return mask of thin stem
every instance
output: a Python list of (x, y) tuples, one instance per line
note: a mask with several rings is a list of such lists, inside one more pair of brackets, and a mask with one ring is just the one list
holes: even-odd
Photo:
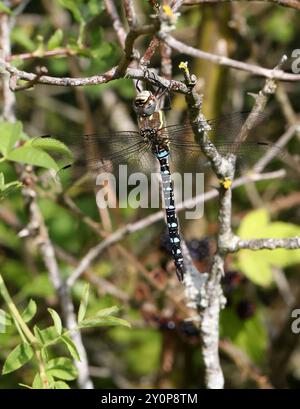
[(39, 371), (42, 382), (45, 389), (49, 389), (49, 384), (45, 369), (45, 365), (41, 355), (39, 344), (37, 339), (26, 324), (14, 303), (8, 291), (2, 276), (0, 273), (0, 292), (14, 320), (17, 329), (24, 343), (30, 343), (35, 352), (37, 359), (39, 367)]

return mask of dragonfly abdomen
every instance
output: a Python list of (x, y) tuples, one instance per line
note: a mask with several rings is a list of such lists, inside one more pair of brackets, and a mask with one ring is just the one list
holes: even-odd
[(179, 228), (175, 205), (173, 183), (172, 183), (168, 157), (169, 157), (169, 151), (163, 148), (157, 150), (155, 154), (160, 164), (160, 168), (162, 179), (162, 188), (166, 211), (167, 224), (171, 246), (171, 250), (174, 261), (176, 268), (177, 275), (179, 280), (182, 281), (184, 272), (183, 259), (181, 247), (181, 241), (179, 232)]

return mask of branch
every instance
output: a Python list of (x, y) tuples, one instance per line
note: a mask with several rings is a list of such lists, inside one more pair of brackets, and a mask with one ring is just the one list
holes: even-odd
[(270, 148), (262, 158), (257, 162), (253, 168), (254, 172), (261, 172), (278, 154), (278, 149), (284, 147), (298, 130), (299, 133), (299, 125), (291, 125), (286, 131), (277, 141), (275, 146)]
[(16, 76), (12, 75), (10, 79), (10, 87), (11, 91), (23, 91), (27, 89), (33, 88), (36, 83), (38, 83), (40, 77), (48, 73), (48, 71), (46, 67), (36, 67), (35, 72), (36, 70), (36, 77), (31, 81), (29, 81), (23, 85), (17, 85), (18, 78)]
[(117, 75), (120, 77), (124, 76), (127, 68), (135, 56), (133, 47), (135, 41), (139, 36), (147, 34), (154, 34), (159, 28), (159, 24), (150, 25), (144, 26), (137, 28), (132, 28), (127, 35), (125, 45), (124, 55), (118, 65), (117, 70)]
[(215, 3), (232, 2), (239, 1), (239, 2), (243, 1), (248, 2), (265, 2), (274, 3), (281, 6), (286, 7), (293, 8), (297, 10), (300, 10), (300, 2), (297, 0), (185, 0), (183, 3), (184, 6), (191, 6), (201, 4), (211, 4)]
[(104, 0), (105, 7), (113, 23), (113, 27), (116, 32), (119, 42), (122, 48), (126, 47), (125, 46), (126, 34), (126, 32), (121, 22), (117, 11), (113, 1), (111, 0)]
[[(218, 350), (219, 340), (219, 313), (226, 303), (221, 286), (221, 279), (224, 274), (224, 264), (226, 255), (237, 245), (239, 238), (233, 235), (231, 226), (232, 204), (232, 194), (231, 183), (234, 177), (235, 169), (236, 151), (227, 156), (221, 156), (209, 138), (207, 132), (210, 128), (201, 112), (201, 98), (194, 89), (197, 79), (190, 75), (187, 64), (182, 63), (180, 67), (184, 70), (185, 82), (191, 92), (185, 95), (190, 118), (196, 141), (200, 146), (203, 153), (210, 161), (212, 169), (220, 180), (219, 197), (219, 230), (217, 238), (217, 250), (214, 257), (211, 270), (207, 280), (203, 286), (197, 307), (200, 315), (201, 323), (200, 328), (203, 344), (202, 350), (206, 374), (206, 384), (209, 389), (221, 389), (224, 385), (224, 379), (220, 363)], [(260, 114), (264, 110), (268, 96), (276, 91), (276, 85), (273, 75), (281, 66), (287, 57), (283, 57), (278, 65), (274, 69), (270, 78), (266, 80), (264, 87), (255, 98), (255, 103), (236, 140), (240, 144), (244, 142)], [(296, 245), (300, 244), (297, 239)]]
[(227, 340), (220, 340), (219, 346), (221, 351), (227, 354), (241, 371), (241, 374), (245, 374), (257, 384), (260, 389), (272, 389), (274, 388), (267, 377), (259, 372), (260, 371), (253, 363), (245, 353), (245, 352), (240, 349), (235, 345)]
[[(2, 113), (4, 119), (11, 122), (15, 122), (15, 102), (16, 104), (15, 96), (10, 89), (10, 77), (8, 72), (4, 72), (2, 80), (3, 88), (3, 115)], [(0, 59), (4, 60), (11, 55), (10, 34), (10, 27), (9, 15), (2, 13), (0, 16), (0, 43), (1, 41)]]
[(129, 27), (131, 28), (136, 26), (137, 22), (137, 17), (134, 8), (133, 1), (131, 0), (124, 0), (124, 6), (125, 12)]
[[(0, 70), (6, 72), (20, 80), (32, 81), (37, 80), (36, 83), (51, 85), (68, 87), (71, 86), (73, 87), (102, 84), (121, 78), (123, 78), (118, 71), (118, 67), (114, 67), (108, 71), (106, 73), (89, 77), (80, 77), (76, 78), (64, 77), (55, 77), (44, 75), (38, 78), (36, 74), (20, 70), (12, 66), (3, 59), (0, 59)], [(160, 76), (155, 75), (156, 80), (160, 82), (165, 87), (175, 92), (183, 94), (187, 93), (188, 91), (187, 87), (182, 82), (173, 80), (168, 80)], [(131, 68), (128, 68), (124, 76), (127, 78), (143, 80), (151, 84), (152, 83), (151, 76), (147, 75), (144, 70)], [(157, 83), (153, 84), (157, 86)]]
[(289, 249), (300, 249), (300, 237), (293, 237), (289, 238), (269, 238), (255, 239), (247, 240), (239, 239), (234, 245), (230, 247), (230, 252), (235, 252), (241, 249), (249, 249), (255, 251), (264, 249), (273, 250), (280, 248)]
[(63, 48), (59, 47), (61, 48), (56, 48), (52, 50), (47, 50), (43, 51), (42, 55), (36, 53), (35, 51), (31, 52), (24, 53), (11, 55), (6, 58), (6, 61), (11, 61), (15, 59), (22, 60), (27, 60), (33, 58), (42, 58), (47, 57), (47, 58), (51, 57), (62, 56), (71, 56), (76, 55), (76, 53), (70, 49), (66, 47), (67, 48)]
[(300, 81), (300, 74), (295, 74), (287, 73), (281, 70), (276, 70), (264, 68), (256, 65), (238, 61), (224, 56), (220, 56), (200, 50), (196, 49), (181, 42), (177, 40), (168, 34), (160, 32), (156, 35), (168, 45), (179, 52), (193, 57), (207, 60), (217, 64), (244, 71), (246, 71), (255, 75), (256, 75), (283, 81)]

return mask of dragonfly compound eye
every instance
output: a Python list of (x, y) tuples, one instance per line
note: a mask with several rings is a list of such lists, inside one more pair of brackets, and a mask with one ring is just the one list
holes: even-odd
[(151, 116), (156, 110), (157, 104), (155, 98), (151, 92), (149, 91), (143, 91), (137, 95), (134, 102), (133, 107), (135, 111), (138, 116)]

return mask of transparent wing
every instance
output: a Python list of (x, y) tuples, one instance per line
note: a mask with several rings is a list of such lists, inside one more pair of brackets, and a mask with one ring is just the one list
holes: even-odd
[[(220, 154), (225, 155), (231, 153), (236, 153), (238, 161), (242, 160), (249, 164), (260, 158), (268, 149), (273, 149), (277, 152), (277, 156), (281, 157), (285, 156), (284, 151), (279, 147), (267, 141), (257, 139), (255, 134), (255, 126), (259, 124), (266, 117), (265, 114), (260, 114), (246, 141), (241, 144), (235, 142), (236, 137), (250, 112), (238, 112), (207, 121), (211, 129), (207, 133), (217, 148)], [(190, 157), (195, 157), (202, 154), (199, 144), (195, 140), (193, 130), (190, 124), (185, 124), (181, 125), (167, 126), (160, 131), (162, 135), (168, 138), (170, 142), (170, 148), (174, 153), (175, 156), (182, 156), (184, 152)]]
[[(203, 127), (207, 124), (211, 128), (207, 132), (209, 134), (213, 134), (217, 137), (225, 136), (227, 140), (233, 140), (237, 135), (248, 116), (250, 112), (236, 112), (203, 122)], [(183, 124), (167, 126), (162, 128), (160, 132), (163, 135), (172, 137), (173, 140), (180, 140), (182, 135), (189, 136), (193, 136), (193, 131), (190, 123), (187, 122)], [(265, 114), (260, 114), (257, 120), (257, 124), (261, 122), (265, 118)]]
[(138, 169), (144, 166), (145, 159), (145, 155), (149, 149), (148, 145), (144, 142), (139, 133), (134, 132), (121, 132), (83, 135), (61, 136), (44, 136), (36, 138), (32, 141), (33, 146), (40, 147), (46, 145), (45, 149), (49, 148), (50, 144), (43, 144), (42, 142), (49, 138), (53, 140), (62, 142), (70, 151), (73, 156), (63, 154), (61, 150), (55, 151), (55, 144), (52, 144), (51, 154), (60, 165), (61, 170), (58, 173), (59, 178), (65, 179), (65, 174), (68, 174), (68, 180), (67, 185), (72, 184), (77, 180), (90, 186), (100, 172), (110, 172), (114, 173), (120, 164), (127, 164)]

